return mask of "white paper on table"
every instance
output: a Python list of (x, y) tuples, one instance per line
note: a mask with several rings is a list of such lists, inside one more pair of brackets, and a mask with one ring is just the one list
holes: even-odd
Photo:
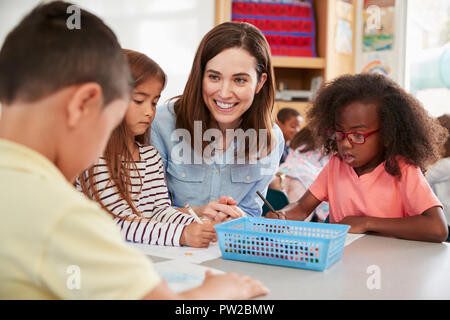
[(353, 242), (366, 235), (364, 234), (357, 234), (347, 233), (346, 239), (345, 241), (345, 245), (343, 246), (347, 246), (349, 245)]
[(167, 282), (170, 289), (177, 293), (197, 287), (202, 284), (205, 277), (205, 273), (208, 269), (214, 274), (223, 274), (223, 271), (199, 265), (190, 263), (180, 260), (170, 260), (162, 262), (156, 263), (155, 262), (154, 267), (160, 276)]
[(177, 247), (152, 245), (133, 243), (129, 243), (134, 247), (141, 251), (143, 253), (147, 255), (160, 257), (170, 259), (176, 259), (180, 261), (188, 262), (193, 263), (201, 263), (206, 261), (215, 259), (221, 257), (221, 253), (220, 248), (218, 242), (211, 242), (208, 248)]

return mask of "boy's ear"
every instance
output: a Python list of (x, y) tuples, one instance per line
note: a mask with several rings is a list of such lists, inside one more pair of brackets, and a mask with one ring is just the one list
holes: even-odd
[(69, 101), (66, 108), (67, 116), (67, 124), (70, 128), (74, 128), (83, 117), (102, 108), (103, 104), (103, 99), (102, 90), (100, 85), (96, 83), (84, 83), (76, 88)]

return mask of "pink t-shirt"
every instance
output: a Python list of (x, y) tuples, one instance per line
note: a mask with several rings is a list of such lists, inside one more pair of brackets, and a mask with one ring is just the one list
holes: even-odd
[(386, 218), (398, 218), (422, 214), (426, 210), (435, 206), (442, 206), (425, 179), (420, 169), (413, 165), (408, 164), (403, 160), (398, 161), (402, 176), (400, 180), (385, 171), (384, 162), (379, 165), (370, 173), (358, 176), (352, 167), (341, 161), (338, 156), (333, 156), (310, 187), (310, 192), (318, 199), (322, 201), (328, 201), (330, 205), (330, 222), (338, 222), (347, 216), (366, 216)]

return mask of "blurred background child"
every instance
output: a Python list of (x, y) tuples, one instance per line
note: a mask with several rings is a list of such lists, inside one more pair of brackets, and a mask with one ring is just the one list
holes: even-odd
[[(291, 149), (284, 163), (279, 168), (277, 173), (268, 188), (284, 191), (288, 197), (290, 202), (295, 202), (302, 196), (317, 177), (320, 172), (329, 160), (329, 156), (324, 154), (321, 146), (314, 138), (312, 130), (308, 126), (304, 126), (292, 139), (290, 145)], [(323, 201), (314, 211), (314, 215), (309, 217), (313, 221), (323, 221), (327, 218), (329, 210), (329, 204)]]
[(298, 111), (294, 109), (290, 108), (282, 108), (277, 114), (277, 121), (276, 121), (278, 125), (282, 131), (284, 137), (285, 143), (283, 154), (280, 160), (280, 165), (285, 161), (288, 154), (290, 150), (290, 142), (293, 138), (298, 131), (299, 133), (303, 120), (303, 119)]
[[(443, 148), (442, 152), (442, 156), (439, 160), (429, 167), (427, 171), (425, 176), (431, 187), (434, 192), (442, 203), (444, 207), (444, 211), (448, 224), (450, 221), (450, 138), (448, 138)], [(442, 126), (446, 128), (450, 132), (450, 114), (444, 114), (438, 118), (438, 120)], [(449, 241), (449, 238), (446, 240)], [(450, 226), (449, 231), (450, 233)]]

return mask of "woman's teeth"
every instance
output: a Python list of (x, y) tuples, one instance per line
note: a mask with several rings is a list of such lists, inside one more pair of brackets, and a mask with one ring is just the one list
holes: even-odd
[(216, 101), (216, 103), (219, 107), (223, 109), (227, 109), (232, 108), (235, 104), (232, 103), (232, 104), (221, 103), (221, 102)]

